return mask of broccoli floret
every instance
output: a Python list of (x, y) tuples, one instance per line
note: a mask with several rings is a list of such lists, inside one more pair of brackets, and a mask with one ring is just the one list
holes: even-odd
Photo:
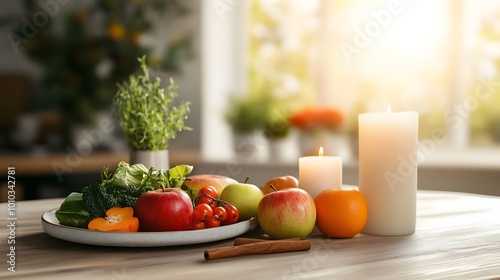
[(135, 208), (136, 203), (139, 197), (143, 192), (142, 191), (139, 187), (135, 186), (129, 186), (129, 187), (125, 189), (121, 188), (110, 187), (106, 188), (106, 192), (110, 195), (116, 198), (117, 202), (120, 207), (131, 207)]
[(111, 208), (119, 205), (117, 197), (113, 195), (108, 193), (106, 188), (101, 186), (97, 183), (94, 183), (85, 187), (84, 187), (82, 191), (83, 201), (86, 208), (90, 213), (92, 219), (98, 217), (106, 217), (106, 211)]
[(111, 186), (107, 187), (95, 183), (86, 187), (82, 190), (83, 196), (83, 201), (85, 206), (90, 213), (92, 218), (99, 217), (104, 217), (106, 216), (105, 212), (112, 207), (130, 207), (134, 208), (140, 195), (143, 193), (143, 188), (136, 186), (131, 186), (124, 188), (115, 187)]

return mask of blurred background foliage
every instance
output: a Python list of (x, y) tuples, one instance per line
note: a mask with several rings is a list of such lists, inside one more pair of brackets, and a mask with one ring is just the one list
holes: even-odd
[[(30, 59), (37, 63), (42, 71), (34, 104), (34, 111), (53, 110), (61, 110), (71, 124), (92, 125), (99, 111), (109, 109), (112, 98), (117, 90), (116, 83), (124, 80), (138, 69), (137, 57), (151, 53), (151, 48), (142, 44), (141, 39), (154, 25), (155, 16), (164, 17), (178, 17), (190, 12), (182, 5), (182, 1), (172, 0), (97, 0), (87, 2), (74, 9), (65, 9), (64, 16), (58, 16), (59, 22), (55, 18), (48, 21), (47, 26), (38, 29), (38, 34), (29, 40), (24, 50)], [(189, 54), (191, 38), (187, 36), (177, 38), (168, 42), (169, 46), (162, 56), (150, 56), (150, 64), (169, 72), (179, 71), (179, 65)], [(38, 1), (26, 0), (24, 4), (26, 18), (31, 19), (40, 9)], [(20, 25), (14, 33), (22, 34)]]

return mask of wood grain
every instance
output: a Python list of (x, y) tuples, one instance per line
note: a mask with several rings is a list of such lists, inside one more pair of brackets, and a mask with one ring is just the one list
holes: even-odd
[[(205, 262), (204, 250), (233, 245), (234, 239), (211, 243), (188, 246), (149, 248), (119, 248), (82, 245), (59, 240), (46, 235), (41, 228), (40, 217), (45, 211), (58, 207), (63, 199), (24, 201), (16, 203), (17, 216), (16, 229), (16, 273), (7, 272), (6, 260), (7, 248), (5, 242), (9, 233), (6, 229), (6, 203), (0, 204), (1, 251), (2, 261), (0, 279), (197, 279), (298, 279), (492, 279), (500, 277), (500, 198), (496, 197), (446, 192), (418, 191), (418, 213), (416, 233), (409, 236), (391, 237), (373, 236), (360, 234), (350, 239), (334, 239), (324, 237), (315, 230), (307, 239), (311, 241), (311, 250), (281, 254), (252, 255), (229, 259), (219, 262)], [(241, 237), (264, 238), (263, 233), (257, 230)]]

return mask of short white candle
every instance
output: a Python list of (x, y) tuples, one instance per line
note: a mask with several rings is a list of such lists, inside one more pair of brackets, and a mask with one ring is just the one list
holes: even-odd
[(368, 209), (368, 217), (367, 222), (362, 232), (368, 234), (389, 236), (406, 235), (415, 233), (416, 213), (417, 169), (418, 125), (418, 112), (398, 112), (392, 113), (389, 105), (386, 113), (366, 113), (358, 115), (359, 121), (359, 189), (364, 195), (367, 201)]
[(299, 187), (306, 191), (314, 198), (322, 191), (326, 189), (341, 188), (342, 184), (342, 160), (340, 157), (330, 156), (323, 156), (323, 148), (321, 147), (319, 152), (319, 156), (308, 156), (299, 158)]

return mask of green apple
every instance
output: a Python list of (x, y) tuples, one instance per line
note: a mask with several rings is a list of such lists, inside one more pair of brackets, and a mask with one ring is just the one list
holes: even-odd
[(231, 184), (225, 187), (220, 196), (220, 200), (221, 199), (232, 204), (237, 208), (239, 213), (239, 217), (238, 221), (248, 220), (249, 219), (257, 216), (257, 212), (258, 206), (263, 196), (262, 190), (255, 185), (246, 183), (237, 183), (235, 184)]

